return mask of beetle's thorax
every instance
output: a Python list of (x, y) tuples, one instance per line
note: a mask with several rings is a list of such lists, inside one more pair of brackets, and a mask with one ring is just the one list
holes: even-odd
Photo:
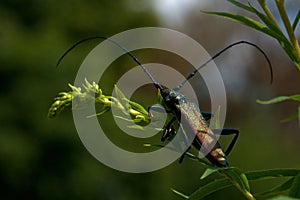
[(161, 89), (161, 94), (164, 100), (167, 105), (167, 106), (176, 105), (180, 104), (186, 101), (186, 97), (182, 94), (175, 91), (171, 89), (163, 89), (162, 91)]

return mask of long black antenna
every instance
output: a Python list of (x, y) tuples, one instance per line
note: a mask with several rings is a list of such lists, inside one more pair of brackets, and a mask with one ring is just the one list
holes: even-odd
[(127, 54), (139, 65), (141, 66), (143, 70), (151, 80), (156, 88), (160, 90), (163, 90), (163, 88), (160, 83), (157, 82), (145, 66), (140, 62), (138, 58), (133, 55), (130, 51), (120, 44), (112, 39), (102, 36), (93, 36), (95, 37), (91, 37), (83, 39), (79, 41), (74, 44), (61, 56), (56, 65), (57, 68), (66, 55), (76, 47), (81, 44), (87, 41), (91, 40), (100, 39), (107, 40), (123, 50)]
[(190, 79), (202, 68), (206, 66), (207, 64), (211, 62), (216, 58), (222, 54), (224, 52), (234, 46), (241, 44), (247, 44), (254, 47), (260, 51), (264, 56), (268, 63), (271, 76), (271, 84), (273, 81), (273, 72), (271, 63), (265, 52), (259, 47), (255, 44), (247, 41), (240, 41), (231, 44), (217, 53), (212, 57), (205, 62), (197, 68), (190, 74), (188, 75), (184, 81), (172, 89), (176, 91), (178, 90)]

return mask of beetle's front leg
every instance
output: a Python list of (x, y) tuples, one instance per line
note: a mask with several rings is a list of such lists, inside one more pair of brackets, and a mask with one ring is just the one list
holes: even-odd
[(175, 129), (171, 127), (174, 122), (176, 119), (174, 116), (168, 123), (164, 130), (164, 132), (161, 138), (162, 143), (163, 142), (172, 135), (176, 133)]
[[(161, 136), (161, 141), (163, 142), (172, 135), (175, 134), (175, 131), (173, 127), (172, 128), (172, 124), (176, 121), (176, 119), (174, 116), (168, 123), (165, 127), (163, 133), (162, 138)], [(160, 112), (158, 113), (163, 113), (165, 112), (170, 113), (170, 111), (166, 111), (163, 107), (158, 105), (153, 105), (155, 106), (152, 106), (148, 108), (149, 116), (150, 118), (154, 116), (153, 115), (151, 111)]]

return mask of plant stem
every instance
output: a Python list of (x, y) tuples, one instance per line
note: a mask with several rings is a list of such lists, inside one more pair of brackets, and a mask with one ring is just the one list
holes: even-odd
[[(282, 20), (286, 29), (287, 32), (289, 36), (290, 41), (293, 47), (294, 54), (298, 62), (299, 64), (300, 62), (300, 51), (299, 44), (295, 36), (294, 31), (291, 25), (288, 17), (285, 10), (284, 4), (284, 0), (276, 0), (276, 4)], [(300, 71), (300, 68), (298, 68), (299, 69)]]
[(220, 173), (223, 175), (227, 177), (236, 188), (240, 191), (241, 191), (242, 194), (249, 200), (255, 200), (255, 197), (249, 192), (242, 189), (241, 187), (236, 181), (226, 174)]
[(235, 186), (238, 190), (239, 189), (248, 200), (255, 200), (254, 196), (249, 192), (243, 190), (237, 182), (233, 180), (230, 181), (235, 185)]
[(269, 9), (266, 4), (266, 1), (264, 0), (257, 0), (259, 3), (261, 7), (264, 11), (268, 18), (272, 21), (273, 25), (277, 27), (279, 31), (280, 29), (280, 27), (274, 17)]

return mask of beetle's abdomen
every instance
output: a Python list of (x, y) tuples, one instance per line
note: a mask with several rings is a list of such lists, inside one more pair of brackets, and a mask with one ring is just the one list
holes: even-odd
[(181, 126), (188, 135), (194, 134), (195, 138), (192, 144), (197, 149), (213, 164), (219, 167), (225, 167), (229, 166), (228, 159), (221, 147), (216, 136), (209, 127), (207, 123), (201, 114), (200, 109), (194, 103), (184, 100), (177, 104), (177, 111), (176, 115), (180, 115), (181, 119), (180, 118)]

